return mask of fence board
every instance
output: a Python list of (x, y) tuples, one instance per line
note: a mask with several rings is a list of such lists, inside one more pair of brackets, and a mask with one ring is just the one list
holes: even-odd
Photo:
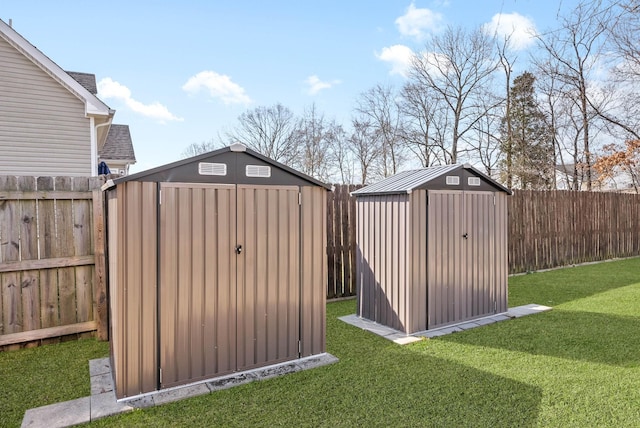
[[(0, 343), (11, 343), (6, 349), (56, 341), (55, 334), (86, 334), (88, 322), (95, 326), (94, 315), (94, 244), (93, 209), (94, 189), (99, 188), (104, 180), (85, 177), (28, 177), (0, 176)], [(102, 263), (102, 276), (104, 279), (104, 259)], [(105, 257), (103, 250), (99, 257)], [(37, 342), (28, 343), (29, 339)]]

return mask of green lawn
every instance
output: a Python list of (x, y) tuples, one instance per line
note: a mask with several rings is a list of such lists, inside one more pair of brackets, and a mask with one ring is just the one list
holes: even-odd
[[(503, 322), (451, 335), (401, 346), (338, 321), (336, 317), (356, 312), (354, 300), (327, 304), (327, 350), (341, 360), (333, 365), (247, 385), (145, 410), (140, 410), (94, 422), (91, 426), (352, 426), (525, 427), (529, 426), (578, 427), (639, 427), (640, 421), (640, 258), (520, 276), (510, 278), (510, 306), (537, 303), (555, 307), (550, 312)], [(89, 340), (9, 353), (0, 354), (0, 416), (3, 425), (18, 425), (25, 408), (88, 394), (87, 359), (106, 354), (106, 346)], [(59, 363), (45, 386), (40, 386), (47, 367), (59, 359), (67, 359)], [(78, 383), (77, 372), (81, 372), (82, 382)]]

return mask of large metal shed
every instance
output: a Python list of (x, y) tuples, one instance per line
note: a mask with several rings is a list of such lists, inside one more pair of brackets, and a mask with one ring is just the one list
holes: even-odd
[(506, 198), (511, 191), (469, 165), (447, 165), (403, 172), (353, 192), (356, 199), (357, 231), (356, 275), (357, 279), (357, 315), (409, 334), (507, 311), (507, 209)]
[(111, 339), (111, 361), (117, 397), (122, 398), (295, 359), (325, 352), (326, 222), (326, 185), (238, 144), (229, 147), (107, 182), (109, 283)]

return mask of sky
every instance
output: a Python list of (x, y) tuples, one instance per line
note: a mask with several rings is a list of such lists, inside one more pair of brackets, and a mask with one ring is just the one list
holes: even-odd
[(136, 172), (179, 160), (187, 145), (218, 139), (235, 126), (240, 115), (247, 110), (279, 103), (299, 115), (314, 104), (324, 116), (347, 126), (359, 95), (378, 84), (402, 86), (411, 53), (421, 52), (429, 38), (450, 26), (470, 28), (481, 26), (498, 34), (511, 34), (518, 57), (515, 73), (521, 72), (534, 46), (532, 35), (557, 27), (559, 14), (574, 7), (578, 0), (306, 0), (202, 0), (158, 1), (136, 0), (97, 2), (62, 0), (1, 0), (0, 19), (12, 23), (14, 29), (65, 70), (96, 74), (98, 97), (116, 111), (114, 123), (129, 125), (138, 163), (129, 172)]

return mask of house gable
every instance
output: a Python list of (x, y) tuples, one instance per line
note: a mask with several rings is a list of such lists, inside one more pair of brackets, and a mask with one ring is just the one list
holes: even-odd
[(85, 116), (85, 103), (75, 95), (17, 50), (3, 38), (0, 37), (0, 81), (0, 141), (0, 174), (21, 175), (91, 175), (91, 119)]

